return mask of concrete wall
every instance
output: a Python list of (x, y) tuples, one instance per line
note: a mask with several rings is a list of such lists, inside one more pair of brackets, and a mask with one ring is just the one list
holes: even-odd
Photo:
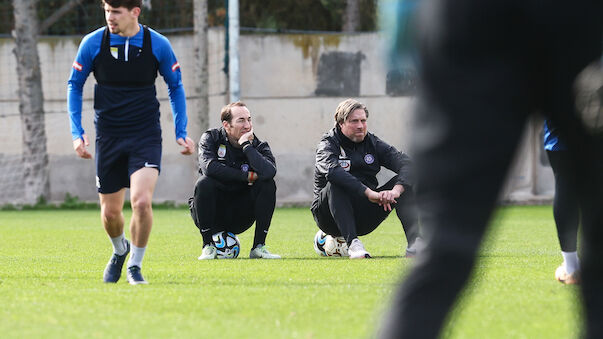
[[(348, 97), (355, 97), (366, 104), (370, 112), (369, 129), (399, 149), (407, 151), (408, 142), (412, 135), (410, 117), (414, 101), (412, 96), (386, 96), (387, 72), (383, 62), (382, 39), (378, 33), (345, 35), (242, 35), (240, 41), (241, 99), (246, 102), (252, 113), (255, 131), (258, 137), (269, 142), (277, 160), (277, 200), (279, 204), (307, 204), (312, 198), (312, 179), (315, 147), (321, 135), (333, 125), (333, 113), (337, 103)], [(67, 193), (92, 202), (97, 199), (94, 183), (94, 162), (77, 158), (73, 152), (65, 101), (66, 85), (73, 59), (76, 54), (80, 38), (42, 38), (39, 45), (45, 102), (47, 142), (51, 166), (51, 200), (62, 201)], [(12, 39), (0, 40), (0, 204), (19, 200), (18, 184), (21, 134), (16, 97), (16, 70)], [(173, 123), (165, 84), (159, 77), (157, 86), (160, 100), (164, 145), (162, 170), (154, 200), (184, 202), (190, 195), (197, 176), (196, 156), (182, 157), (174, 140)], [(529, 127), (517, 161), (502, 195), (504, 199), (518, 200), (549, 199), (552, 195), (552, 177), (549, 166), (541, 163), (540, 122), (534, 121)], [(226, 79), (222, 71), (224, 32), (213, 29), (209, 31), (210, 97), (210, 126), (219, 126), (219, 110), (226, 102)], [(189, 113), (189, 135), (196, 141), (200, 136), (194, 78), (194, 49), (189, 35), (169, 36), (181, 66)], [(93, 112), (93, 91), (94, 78), (90, 76), (84, 90), (83, 125), (89, 136), (94, 140)]]

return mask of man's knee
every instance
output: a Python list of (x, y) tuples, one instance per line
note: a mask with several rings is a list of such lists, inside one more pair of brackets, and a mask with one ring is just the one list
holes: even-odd
[(276, 185), (274, 179), (271, 178), (266, 180), (256, 181), (254, 184), (255, 188), (260, 190), (260, 191), (273, 195), (277, 194), (276, 193)]
[(338, 185), (334, 185), (330, 182), (328, 182), (326, 186), (322, 189), (327, 193), (327, 197), (331, 200), (331, 199), (335, 199), (339, 200), (342, 199), (349, 200), (351, 196), (344, 188)]
[(105, 204), (101, 206), (101, 216), (104, 221), (112, 222), (117, 220), (121, 220), (122, 216), (122, 206), (106, 204)]
[(152, 195), (146, 194), (140, 194), (132, 197), (131, 204), (132, 209), (134, 212), (138, 212), (142, 213), (150, 211), (152, 207)]
[(209, 176), (201, 175), (197, 181), (195, 185), (194, 194), (195, 198), (200, 199), (198, 198), (210, 197), (214, 196), (217, 188), (217, 181)]

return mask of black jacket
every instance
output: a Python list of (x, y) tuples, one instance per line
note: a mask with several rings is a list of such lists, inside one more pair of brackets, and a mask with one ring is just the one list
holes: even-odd
[(412, 186), (410, 175), (411, 167), (411, 160), (408, 155), (399, 151), (394, 147), (386, 143), (370, 132), (361, 143), (354, 143), (343, 134), (339, 128), (335, 127), (323, 136), (317, 148), (314, 178), (314, 202), (316, 202), (320, 192), (328, 182), (341, 186), (352, 195), (363, 195), (367, 187), (374, 190), (379, 185), (376, 176), (382, 166), (397, 173), (397, 183), (406, 186)]
[(250, 147), (244, 149), (233, 147), (228, 140), (226, 132), (223, 127), (217, 129), (210, 129), (203, 134), (199, 142), (199, 172), (204, 175), (214, 178), (224, 184), (234, 184), (238, 185), (247, 183), (248, 171), (255, 171), (258, 175), (258, 180), (272, 179), (276, 173), (276, 168), (275, 159), (269, 147), (268, 143), (260, 141), (255, 135)]

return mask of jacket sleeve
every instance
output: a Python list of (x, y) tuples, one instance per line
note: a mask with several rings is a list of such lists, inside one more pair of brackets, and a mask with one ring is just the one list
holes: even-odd
[(276, 174), (276, 166), (275, 159), (267, 142), (261, 142), (256, 145), (247, 147), (244, 149), (244, 153), (248, 160), (251, 167), (255, 170), (258, 175), (259, 179), (269, 179), (273, 178)]
[(398, 174), (396, 183), (405, 186), (413, 186), (412, 171), (412, 160), (406, 153), (398, 151), (397, 149), (378, 138), (376, 138), (376, 149), (380, 160), (383, 166)]
[(168, 93), (174, 121), (176, 139), (181, 138), (186, 138), (187, 134), (187, 125), (188, 121), (186, 105), (186, 97), (182, 81), (181, 69), (169, 40), (164, 36), (149, 28), (151, 35), (153, 52), (159, 63), (159, 72), (162, 76), (168, 88)]
[(247, 173), (241, 171), (241, 170), (229, 167), (218, 161), (217, 150), (217, 139), (212, 136), (211, 131), (207, 131), (202, 136), (199, 143), (199, 163), (200, 169), (203, 174), (223, 182), (226, 181), (232, 181), (247, 182)]
[(341, 167), (339, 163), (340, 149), (339, 145), (332, 139), (327, 137), (322, 139), (318, 146), (316, 157), (316, 170), (326, 178), (331, 184), (340, 186), (350, 193), (364, 196), (364, 193), (367, 187), (359, 180)]
[(99, 29), (94, 32), (89, 34), (84, 37), (78, 49), (77, 55), (73, 63), (68, 83), (67, 98), (67, 104), (70, 121), (71, 131), (73, 140), (80, 138), (85, 132), (81, 123), (82, 113), (83, 91), (84, 85), (93, 68), (93, 60), (99, 54), (104, 29)]

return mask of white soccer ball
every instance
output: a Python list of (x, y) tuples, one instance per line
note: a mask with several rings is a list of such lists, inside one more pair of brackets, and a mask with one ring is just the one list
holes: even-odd
[(348, 245), (343, 237), (334, 237), (330, 235), (326, 235), (325, 242), (323, 246), (326, 256), (334, 256), (345, 257), (349, 256), (348, 251)]
[(323, 231), (319, 230), (316, 234), (314, 238), (314, 249), (316, 253), (322, 256), (327, 256), (327, 255), (324, 249), (324, 246), (326, 242), (326, 238), (329, 237)]
[(232, 259), (237, 258), (240, 252), (240, 242), (237, 236), (230, 232), (218, 232), (212, 236), (213, 241), (215, 246), (217, 250), (217, 259)]

